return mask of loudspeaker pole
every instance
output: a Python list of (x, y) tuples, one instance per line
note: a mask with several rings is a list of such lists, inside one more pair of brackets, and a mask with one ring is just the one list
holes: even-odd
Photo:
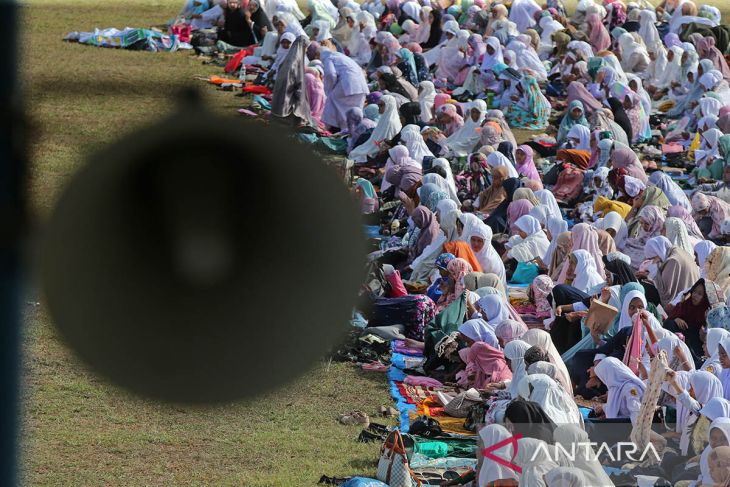
[(20, 352), (20, 305), (22, 298), (22, 284), (21, 247), (24, 242), (26, 222), (25, 147), (25, 127), (23, 109), (18, 86), (17, 59), (17, 40), (18, 6), (15, 0), (0, 0), (0, 45), (3, 49), (0, 61), (0, 264), (0, 485), (17, 486), (17, 467), (19, 435), (18, 423), (19, 403), (18, 397)]

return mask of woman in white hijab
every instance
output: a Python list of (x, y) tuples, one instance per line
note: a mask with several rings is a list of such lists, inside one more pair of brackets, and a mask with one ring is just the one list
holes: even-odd
[(706, 273), (705, 264), (707, 259), (710, 254), (717, 246), (715, 243), (709, 240), (701, 240), (694, 245), (694, 254), (700, 269), (700, 277), (704, 278)]
[(443, 146), (448, 149), (451, 154), (458, 157), (463, 157), (470, 153), (480, 139), (480, 129), (486, 113), (487, 107), (485, 101), (477, 98), (471, 105), (463, 126), (453, 134), (442, 142)]
[(669, 242), (676, 247), (683, 249), (690, 256), (694, 254), (694, 245), (691, 241), (684, 222), (680, 218), (674, 217), (668, 217), (665, 221), (664, 225), (665, 229), (665, 235)]
[[(721, 417), (714, 420), (710, 425), (708, 432), (708, 437), (709, 443), (700, 456), (700, 477), (695, 485), (702, 486), (718, 485), (712, 478), (709, 462), (710, 456), (715, 448), (721, 446), (730, 446), (730, 418), (725, 417)], [(715, 433), (716, 430), (720, 433)]]
[(348, 46), (349, 55), (361, 66), (367, 65), (370, 61), (372, 54), (370, 42), (375, 36), (377, 30), (375, 25), (375, 21), (373, 15), (366, 11), (362, 11), (357, 14), (356, 20), (356, 24), (353, 30)]
[(639, 15), (639, 34), (645, 43), (647, 51), (651, 53), (656, 53), (659, 47), (664, 46), (656, 26), (656, 20), (657, 22), (655, 11), (651, 9), (643, 9)]
[(590, 142), (590, 129), (584, 125), (578, 124), (574, 124), (568, 132), (566, 139), (571, 141), (572, 149), (588, 151), (591, 151)]
[(443, 31), (447, 40), (440, 50), (437, 65), (436, 77), (445, 79), (452, 81), (457, 77), (459, 70), (462, 66), (465, 55), (461, 49), (461, 45), (459, 24), (454, 20), (449, 20), (443, 24)]
[(719, 138), (724, 134), (718, 128), (713, 128), (704, 131), (700, 135), (700, 147), (694, 153), (695, 161), (698, 168), (706, 168), (710, 167), (714, 160), (721, 157), (719, 153)]
[(486, 43), (486, 48), (480, 69), (483, 73), (490, 70), (497, 64), (504, 63), (503, 54), (503, 49), (498, 38), (492, 36), (487, 38)]
[(492, 273), (498, 276), (502, 283), (506, 283), (506, 274), (504, 264), (501, 258), (492, 245), (492, 231), (490, 227), (480, 221), (480, 224), (476, 225), (466, 237), (466, 241), (470, 244), (471, 248), (480, 264), (484, 273)]
[(401, 132), (401, 142), (405, 145), (408, 150), (410, 157), (420, 165), (421, 167), (424, 157), (433, 157), (433, 154), (426, 144), (421, 134), (419, 126), (411, 124), (404, 126)]
[(536, 25), (535, 14), (543, 9), (533, 0), (514, 0), (511, 5), (508, 19), (515, 24), (518, 32), (523, 33), (528, 29), (533, 27)]
[(518, 451), (513, 463), (522, 467), (522, 472), (519, 478), (519, 485), (533, 487), (546, 487), (545, 478), (546, 474), (559, 466), (550, 456), (553, 449), (543, 441), (538, 439), (527, 437), (518, 439), (517, 443)]
[(568, 268), (568, 273), (570, 273), (570, 268), (573, 267), (574, 277), (572, 281), (571, 286), (585, 293), (589, 293), (598, 286), (605, 284), (605, 279), (597, 271), (594, 257), (586, 249), (579, 249), (573, 251), (570, 255), (570, 264)]
[(700, 368), (700, 370), (709, 372), (719, 377), (719, 376), (722, 371), (722, 366), (719, 357), (719, 346), (721, 342), (730, 338), (730, 333), (722, 328), (712, 328), (707, 331), (705, 343), (706, 353), (708, 357)]
[(487, 322), (492, 330), (503, 321), (510, 318), (509, 308), (507, 306), (504, 299), (500, 293), (485, 295), (477, 301), (475, 306), (480, 313), (483, 320)]
[(433, 118), (433, 110), (436, 93), (434, 84), (430, 81), (423, 81), (419, 83), (419, 106), (421, 111), (420, 116), (421, 121), (425, 123), (430, 123)]
[(554, 196), (551, 191), (545, 190), (539, 190), (534, 192), (535, 196), (539, 199), (541, 204), (546, 205), (550, 210), (550, 216), (556, 217), (562, 219), (562, 215), (558, 204)]
[(502, 459), (506, 462), (511, 462), (515, 454), (512, 442), (504, 442), (513, 435), (505, 427), (499, 424), (490, 424), (479, 430), (480, 447), (477, 456), (479, 461), (477, 466), (478, 476), (478, 487), (484, 487), (493, 482), (500, 480), (508, 480), (512, 479), (517, 480), (517, 475), (515, 471), (491, 459), (485, 459), (481, 454), (484, 448), (502, 443), (505, 443), (502, 447), (491, 451), (491, 455)]
[(515, 61), (519, 69), (530, 69), (539, 83), (547, 80), (547, 70), (537, 54), (532, 47), (525, 44), (524, 42), (514, 39), (507, 44), (507, 49), (515, 52), (516, 57)]
[(487, 157), (487, 165), (493, 169), (499, 166), (505, 166), (508, 171), (508, 178), (519, 178), (519, 175), (516, 170), (514, 166), (510, 160), (500, 152), (494, 152), (490, 153)]
[(606, 231), (614, 238), (617, 248), (622, 249), (628, 234), (628, 228), (625, 221), (618, 212), (610, 212), (604, 216), (602, 224), (602, 229)]
[(544, 262), (549, 263), (557, 246), (558, 235), (568, 231), (568, 226), (566, 221), (558, 217), (551, 216), (547, 217), (546, 232), (549, 233), (550, 244), (546, 252)]
[(400, 132), (402, 126), (398, 112), (395, 98), (389, 95), (385, 95), (377, 102), (380, 107), (381, 115), (375, 128), (366, 142), (352, 150), (348, 157), (356, 162), (367, 162), (368, 157), (372, 157), (378, 154), (380, 150), (380, 145), (383, 141), (391, 139)]
[(519, 238), (514, 238), (511, 249), (506, 253), (507, 257), (525, 263), (534, 261), (538, 258), (544, 262), (550, 243), (542, 229), (538, 220), (532, 216), (528, 215), (523, 215), (514, 222), (518, 230)]
[(602, 466), (593, 448), (588, 445), (591, 441), (588, 435), (584, 430), (577, 426), (568, 424), (569, 425), (559, 425), (554, 431), (553, 436), (555, 443), (563, 447), (565, 451), (571, 452), (573, 446), (581, 445), (580, 448), (575, 447), (575, 454), (573, 459), (565, 459), (561, 464), (565, 463), (578, 470), (583, 474), (586, 486), (597, 487), (611, 487), (614, 485), (610, 478)]
[(547, 352), (550, 362), (558, 369), (558, 373), (556, 379), (561, 385), (567, 394), (571, 397), (573, 393), (572, 384), (568, 370), (557, 349), (554, 345), (551, 337), (549, 333), (540, 329), (530, 329), (519, 339), (533, 346), (538, 346)]
[(673, 181), (669, 175), (662, 171), (655, 171), (649, 178), (649, 182), (663, 191), (670, 203), (670, 206), (678, 205), (682, 206), (688, 210), (692, 211), (691, 203), (682, 189)]
[(644, 44), (635, 38), (633, 34), (629, 33), (625, 33), (620, 36), (618, 40), (621, 51), (621, 65), (625, 72), (630, 73), (642, 73), (648, 66), (651, 60)]
[(509, 342), (504, 348), (504, 356), (508, 361), (510, 369), (512, 372), (512, 379), (507, 388), (513, 399), (517, 398), (519, 394), (519, 383), (521, 379), (527, 375), (527, 374), (524, 362), (524, 354), (532, 346), (521, 339), (517, 339)]
[(518, 388), (520, 396), (527, 400), (532, 401), (540, 405), (550, 419), (556, 424), (566, 424), (583, 425), (583, 418), (577, 407), (575, 402), (556, 381), (547, 375), (543, 374), (532, 374), (526, 376), (521, 379)]
[(617, 418), (629, 418), (633, 424), (639, 416), (643, 394), (645, 390), (645, 384), (621, 361), (613, 357), (608, 357), (601, 360), (594, 368), (595, 374), (607, 388), (607, 401), (602, 411), (608, 419)]
[(453, 172), (449, 163), (447, 159), (441, 158), (437, 158), (432, 161), (432, 167), (439, 167), (443, 169), (446, 174), (446, 179), (448, 186), (448, 191), (450, 198), (458, 204), (460, 203), (454, 177)]
[(275, 73), (279, 68), (282, 63), (287, 56), (290, 47), (283, 48), (282, 41), (288, 41), (290, 45), (296, 40), (296, 35), (290, 32), (286, 32), (281, 35), (279, 42), (279, 46), (277, 49), (273, 64), (270, 69), (270, 72)]
[(552, 33), (566, 29), (561, 23), (557, 21), (551, 16), (545, 16), (540, 19), (539, 24), (542, 30), (541, 34), (538, 54), (543, 57), (550, 54), (554, 47), (554, 43), (552, 39)]
[(672, 46), (667, 53), (667, 63), (664, 69), (661, 73), (657, 73), (657, 79), (649, 80), (650, 84), (659, 89), (667, 89), (671, 88), (673, 84), (677, 84), (682, 82), (681, 77), (681, 60), (684, 52), (682, 48), (678, 46)]

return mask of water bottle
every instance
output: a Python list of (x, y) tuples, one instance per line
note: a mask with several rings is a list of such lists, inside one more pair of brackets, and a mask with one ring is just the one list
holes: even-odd
[(244, 84), (245, 86), (246, 77), (246, 73), (245, 62), (244, 64), (242, 60), (241, 67), (239, 73), (239, 80), (243, 86)]

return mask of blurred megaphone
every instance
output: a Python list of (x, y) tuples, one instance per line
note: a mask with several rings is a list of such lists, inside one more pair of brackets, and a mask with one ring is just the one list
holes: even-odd
[(249, 123), (213, 115), (191, 101), (167, 119), (128, 136), (95, 155), (70, 181), (55, 209), (41, 242), (41, 283), (53, 319), (72, 348), (103, 375), (122, 386), (151, 397), (180, 402), (216, 402), (247, 397), (280, 385), (302, 373), (344, 335), (363, 275), (364, 245), (359, 214), (340, 178), (286, 132), (254, 122)]

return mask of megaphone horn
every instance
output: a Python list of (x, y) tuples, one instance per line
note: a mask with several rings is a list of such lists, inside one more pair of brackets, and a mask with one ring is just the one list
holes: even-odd
[(344, 334), (362, 277), (364, 246), (359, 216), (349, 193), (335, 173), (286, 133), (271, 127), (224, 118), (191, 103), (167, 119), (132, 134), (91, 157), (90, 161), (74, 176), (61, 197), (46, 228), (41, 247), (42, 284), (50, 313), (71, 347), (103, 375), (123, 386), (150, 397), (182, 402), (211, 402), (242, 398), (282, 384), (305, 370)]

